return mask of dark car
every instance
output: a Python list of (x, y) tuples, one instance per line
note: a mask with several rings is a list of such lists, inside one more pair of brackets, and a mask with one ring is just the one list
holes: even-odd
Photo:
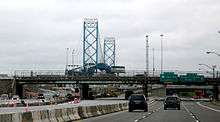
[(129, 107), (128, 105), (129, 109), (129, 112), (132, 112), (134, 110), (144, 110), (146, 113), (148, 110), (148, 108), (147, 101), (144, 95), (142, 94), (132, 94), (129, 98)]
[(180, 110), (180, 101), (181, 101), (179, 97), (175, 96), (170, 96), (166, 97), (166, 98), (164, 102), (164, 110), (167, 110), (167, 108), (178, 108), (176, 109)]
[(42, 94), (38, 94), (37, 100), (38, 99), (45, 99), (44, 95)]

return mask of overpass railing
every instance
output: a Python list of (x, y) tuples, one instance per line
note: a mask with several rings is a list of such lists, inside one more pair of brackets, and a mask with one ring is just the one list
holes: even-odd
[[(65, 75), (65, 71), (63, 70), (17, 70), (14, 72), (14, 76), (21, 77), (28, 77), (32, 76), (47, 75), (56, 76), (61, 75)], [(208, 72), (200, 71), (188, 71), (172, 70), (164, 70), (164, 72), (174, 72), (175, 74), (182, 75), (188, 73), (197, 73), (199, 75), (204, 75), (205, 77), (212, 78), (212, 74), (206, 73)], [(145, 70), (126, 70), (126, 72), (124, 73), (119, 74), (119, 76), (132, 76), (143, 75), (145, 74)], [(161, 72), (159, 71), (161, 70), (157, 70), (153, 72), (151, 69), (149, 72), (149, 76), (152, 77), (159, 77)], [(98, 73), (94, 75), (97, 75), (95, 76), (102, 75), (102, 73)]]

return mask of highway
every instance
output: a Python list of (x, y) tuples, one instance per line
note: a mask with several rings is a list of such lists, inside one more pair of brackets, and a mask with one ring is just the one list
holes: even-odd
[(80, 122), (220, 122), (220, 111), (215, 111), (208, 108), (206, 108), (200, 105), (200, 103), (194, 102), (182, 102), (181, 106), (181, 110), (167, 109), (169, 110), (163, 110), (163, 102), (157, 101), (149, 105), (149, 111), (147, 112), (139, 111), (139, 110), (132, 112), (124, 111), (97, 117), (80, 120)]

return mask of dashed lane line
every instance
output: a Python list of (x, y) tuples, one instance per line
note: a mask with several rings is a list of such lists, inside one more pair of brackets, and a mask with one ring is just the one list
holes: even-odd
[(146, 115), (145, 115), (138, 119), (134, 120), (134, 122), (138, 122), (145, 118), (149, 117), (150, 115), (160, 110), (162, 107), (160, 107), (155, 110), (151, 112), (148, 112), (148, 116)]
[(192, 112), (183, 104), (182, 105), (184, 108), (195, 121), (196, 122), (200, 122), (197, 116)]

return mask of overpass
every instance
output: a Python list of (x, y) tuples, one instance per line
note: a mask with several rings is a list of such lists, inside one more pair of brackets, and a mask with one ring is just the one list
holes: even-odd
[[(144, 93), (147, 93), (147, 84), (164, 84), (160, 82), (160, 77), (155, 77), (135, 76), (113, 76), (108, 75), (92, 76), (75, 76), (55, 75), (40, 75), (38, 76), (14, 76), (14, 78), (13, 79), (16, 85), (16, 94), (20, 95), (18, 96), (23, 96), (23, 85), (28, 84), (78, 84), (82, 86), (82, 89), (84, 93), (88, 92), (89, 85), (93, 85), (110, 84), (142, 84), (143, 86)], [(195, 83), (191, 83), (191, 85), (208, 85), (219, 86), (220, 82), (220, 78), (205, 78), (205, 82), (199, 83), (193, 82)], [(180, 83), (176, 85), (183, 85), (185, 84)], [(85, 94), (84, 96), (88, 95), (89, 94)]]

